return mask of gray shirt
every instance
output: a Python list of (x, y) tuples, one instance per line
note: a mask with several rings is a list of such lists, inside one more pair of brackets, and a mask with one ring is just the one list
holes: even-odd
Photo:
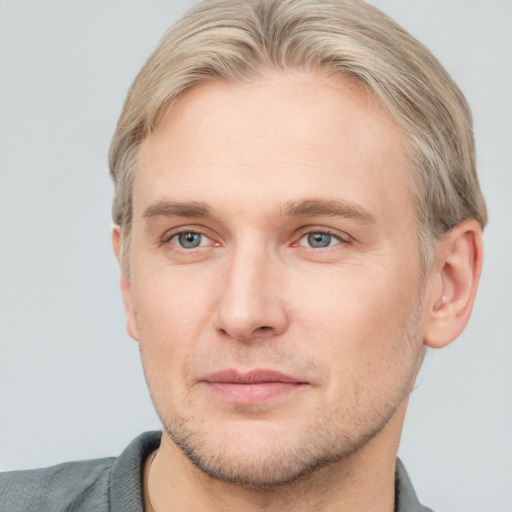
[[(107, 458), (88, 461), (67, 463), (44, 469), (11, 472), (0, 474), (0, 512), (144, 512), (141, 481), (144, 462), (147, 456), (160, 445), (161, 432), (147, 432), (136, 438), (123, 452), (118, 458)], [(396, 512), (433, 512), (419, 503), (408, 476), (401, 462), (397, 459), (396, 480)]]

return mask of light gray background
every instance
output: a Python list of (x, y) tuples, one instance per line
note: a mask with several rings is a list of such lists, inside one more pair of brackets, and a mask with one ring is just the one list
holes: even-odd
[[(159, 428), (140, 370), (136, 343), (126, 336), (116, 266), (110, 247), (110, 204), (112, 193), (106, 162), (108, 146), (127, 88), (165, 29), (192, 3), (185, 0), (106, 1), (102, 0), (0, 1), (0, 470), (50, 465), (62, 461), (118, 454), (139, 431)], [(512, 510), (512, 188), (512, 0), (374, 0), (375, 4), (393, 16), (435, 53), (462, 87), (474, 111), (481, 182), (488, 202), (491, 221), (485, 235), (486, 259), (481, 289), (470, 325), (461, 338), (448, 348), (435, 354), (428, 378), (412, 397), (400, 452), (422, 500), (439, 512), (503, 512)]]

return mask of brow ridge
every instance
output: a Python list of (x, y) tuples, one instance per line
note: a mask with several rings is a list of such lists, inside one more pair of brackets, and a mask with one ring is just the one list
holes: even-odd
[[(367, 209), (355, 203), (342, 199), (305, 199), (307, 200), (285, 202), (281, 209), (281, 215), (285, 217), (303, 217), (326, 216), (351, 218), (358, 219), (364, 222), (371, 223), (375, 223), (375, 217)], [(168, 217), (172, 216), (185, 217), (213, 218), (213, 214), (207, 203), (196, 201), (184, 201), (162, 200), (150, 206), (143, 212), (143, 218), (149, 219), (161, 216)]]
[(357, 219), (369, 223), (374, 223), (375, 219), (374, 215), (366, 209), (360, 205), (344, 199), (310, 199), (312, 200), (294, 201), (285, 203), (282, 211), (284, 216), (297, 217), (329, 216), (351, 218)]
[(143, 212), (143, 218), (148, 219), (161, 216), (195, 217), (208, 218), (212, 217), (212, 212), (206, 203), (195, 201), (188, 201), (184, 202), (176, 201), (162, 200), (150, 206)]

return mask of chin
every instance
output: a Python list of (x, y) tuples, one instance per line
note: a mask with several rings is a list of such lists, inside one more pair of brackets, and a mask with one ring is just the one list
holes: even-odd
[(189, 461), (210, 478), (214, 480), (246, 487), (261, 488), (276, 488), (285, 486), (307, 479), (323, 467), (342, 462), (349, 456), (356, 452), (378, 433), (387, 424), (388, 418), (362, 433), (359, 429), (348, 429), (326, 430), (324, 421), (319, 418), (299, 435), (286, 433), (280, 435), (270, 429), (266, 432), (226, 432), (217, 436), (211, 431), (205, 432), (195, 428), (182, 418), (173, 418), (173, 421), (165, 425), (165, 432)]

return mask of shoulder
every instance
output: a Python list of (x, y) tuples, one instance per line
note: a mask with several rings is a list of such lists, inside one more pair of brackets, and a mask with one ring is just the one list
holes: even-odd
[(100, 512), (108, 509), (108, 499), (109, 477), (115, 458), (109, 458), (80, 462), (71, 462), (47, 468), (25, 471), (16, 471), (0, 474), (0, 511), (19, 512), (33, 510), (40, 512), (58, 512), (94, 510)]
[(25, 471), (16, 471), (0, 474), (0, 512), (143, 512), (143, 504), (141, 481), (142, 468), (146, 457), (160, 445), (161, 432), (147, 432), (135, 438), (119, 457), (67, 463), (47, 468)]

